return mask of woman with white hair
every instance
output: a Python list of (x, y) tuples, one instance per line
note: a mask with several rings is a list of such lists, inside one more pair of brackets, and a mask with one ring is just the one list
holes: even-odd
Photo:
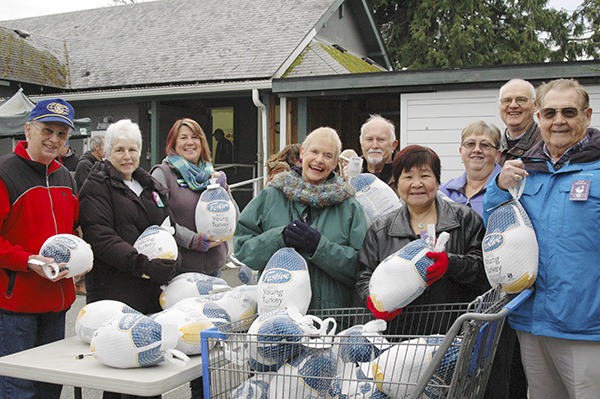
[(292, 247), (307, 260), (312, 292), (310, 309), (351, 307), (354, 288), (354, 280), (358, 267), (357, 255), (366, 234), (366, 219), (363, 209), (354, 197), (354, 189), (334, 172), (341, 150), (341, 143), (336, 131), (322, 126), (310, 133), (301, 146), (302, 167), (294, 167), (289, 171), (278, 173), (264, 190), (244, 208), (240, 216), (234, 239), (234, 251), (237, 258), (254, 270), (262, 271), (273, 254), (283, 247)]
[[(142, 137), (138, 125), (125, 118), (109, 126), (105, 138), (106, 159), (94, 165), (80, 193), (80, 221), (84, 240), (91, 245), (94, 255), (94, 268), (86, 275), (87, 303), (103, 300), (118, 300), (145, 314), (155, 313), (162, 310), (159, 301), (161, 285), (167, 283), (175, 272), (177, 260), (156, 259), (150, 260), (145, 255), (138, 253), (133, 244), (146, 228), (152, 225), (161, 225), (166, 217), (170, 215), (167, 190), (146, 171), (139, 167), (140, 156), (142, 148)], [(104, 392), (103, 398), (121, 398), (120, 394)]]

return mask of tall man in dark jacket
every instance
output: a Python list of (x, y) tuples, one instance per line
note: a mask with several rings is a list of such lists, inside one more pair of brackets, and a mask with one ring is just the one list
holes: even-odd
[(499, 114), (506, 127), (501, 139), (500, 149), (501, 153), (498, 163), (502, 166), (506, 160), (514, 159), (518, 158), (536, 143), (541, 140), (540, 130), (538, 125), (534, 120), (534, 114), (536, 110), (535, 102), (535, 90), (533, 86), (530, 82), (520, 79), (512, 79), (502, 86), (499, 91)]
[[(533, 118), (536, 110), (535, 99), (535, 89), (530, 82), (520, 79), (512, 79), (503, 85), (499, 91), (499, 114), (506, 127), (501, 137), (500, 152), (498, 163), (501, 167), (508, 160), (518, 159), (535, 144), (541, 140), (540, 128)], [(514, 330), (506, 323), (500, 341), (499, 348), (492, 371), (492, 376), (507, 373), (505, 377), (500, 379), (507, 384), (501, 387), (492, 387), (488, 385), (486, 393), (486, 399), (527, 399), (527, 383), (521, 362), (520, 350)]]
[(78, 190), (80, 190), (87, 177), (93, 165), (104, 157), (104, 137), (100, 135), (95, 135), (90, 140), (90, 149), (83, 154), (79, 161), (75, 170), (75, 181), (76, 181)]
[[(73, 123), (74, 111), (70, 104), (61, 99), (49, 99), (38, 102), (30, 114), (24, 129), (26, 140), (19, 142), (13, 153), (0, 157), (0, 292), (0, 357), (63, 339), (65, 334), (65, 315), (75, 298), (72, 279), (64, 278), (69, 270), (63, 270), (54, 280), (46, 277), (41, 267), (35, 261), (50, 263), (55, 260), (38, 255), (45, 240), (58, 233), (73, 233), (78, 223), (79, 206), (73, 177), (55, 159), (74, 128)], [(0, 398), (25, 398), (34, 397), (56, 399), (60, 398), (62, 386), (1, 376), (0, 381)]]

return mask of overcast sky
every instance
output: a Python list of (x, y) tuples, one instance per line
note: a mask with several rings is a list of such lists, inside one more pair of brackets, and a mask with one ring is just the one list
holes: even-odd
[[(110, 0), (20, 0), (0, 0), (0, 20), (4, 20), (24, 18), (52, 14), (111, 6), (115, 3)], [(141, 0), (136, 1), (141, 2)]]
[[(110, 6), (114, 4), (112, 0), (17, 0), (0, 0), (0, 20), (5, 20), (23, 18), (74, 11)], [(550, 0), (549, 4), (557, 8), (564, 8), (568, 10), (574, 10), (583, 0)], [(137, 2), (148, 1), (146, 0), (137, 0)]]

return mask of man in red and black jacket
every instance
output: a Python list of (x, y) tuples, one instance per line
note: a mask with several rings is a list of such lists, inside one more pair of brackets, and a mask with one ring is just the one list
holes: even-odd
[[(54, 235), (62, 233), (76, 234), (74, 229), (78, 226), (79, 205), (74, 181), (67, 169), (61, 166), (55, 159), (73, 129), (73, 107), (62, 99), (41, 100), (31, 112), (25, 130), (26, 141), (19, 142), (13, 153), (0, 157), (0, 357), (65, 338), (65, 314), (76, 298), (72, 278), (64, 278), (69, 269), (61, 271), (57, 277), (51, 280), (43, 273), (43, 267), (33, 262), (51, 263), (55, 260), (39, 255), (40, 249), (45, 240)], [(59, 399), (62, 386), (5, 377), (0, 378), (0, 398), (38, 397)]]

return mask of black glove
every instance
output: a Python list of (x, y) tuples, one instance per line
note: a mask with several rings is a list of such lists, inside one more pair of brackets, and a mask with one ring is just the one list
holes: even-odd
[(300, 249), (301, 241), (301, 232), (299, 228), (296, 224), (301, 222), (298, 220), (292, 222), (286, 226), (283, 230), (283, 236), (285, 244), (289, 247), (291, 247), (296, 249)]
[(315, 229), (306, 223), (300, 220), (296, 220), (285, 227), (283, 231), (284, 241), (287, 245), (296, 249), (306, 251), (309, 255), (313, 255), (317, 248), (322, 235)]
[(161, 259), (157, 259), (149, 260), (148, 257), (142, 254), (138, 254), (134, 262), (133, 270), (133, 274), (142, 278), (149, 279), (153, 282), (161, 285), (169, 282), (174, 275), (178, 262), (177, 260)]

